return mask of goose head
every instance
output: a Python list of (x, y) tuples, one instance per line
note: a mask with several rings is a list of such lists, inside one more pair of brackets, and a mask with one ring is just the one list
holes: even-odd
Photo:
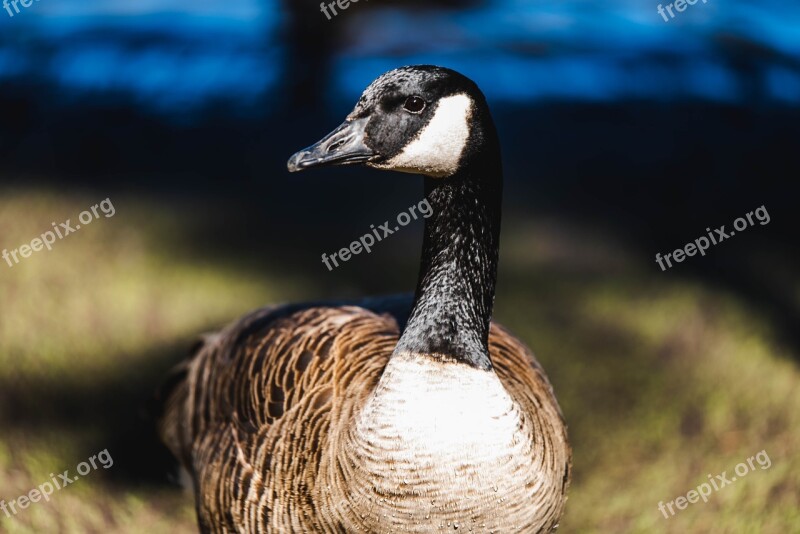
[(387, 72), (375, 80), (364, 92), (353, 110), (342, 124), (317, 143), (294, 154), (288, 162), (289, 172), (295, 172), (314, 167), (360, 164), (374, 168), (441, 178), (456, 175), (463, 167), (467, 159), (495, 144), (496, 136), (485, 98), (475, 83), (455, 71), (440, 67), (423, 65), (404, 67)]
[(406, 327), (394, 352), (428, 356), (464, 363), (482, 370), (491, 369), (488, 347), (488, 335), (496, 283), (502, 194), (502, 169), (498, 139), (485, 97), (474, 82), (453, 70), (432, 66), (412, 66), (392, 70), (376, 79), (365, 91), (343, 124), (317, 143), (293, 155), (287, 164), (292, 172), (314, 167), (359, 164), (374, 168), (423, 175), (426, 195), (432, 209), (431, 217), (426, 218), (420, 272), (415, 297)]

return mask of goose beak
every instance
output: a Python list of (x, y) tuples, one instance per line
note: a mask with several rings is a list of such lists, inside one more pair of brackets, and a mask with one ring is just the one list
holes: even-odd
[(377, 154), (365, 144), (365, 131), (368, 121), (366, 117), (345, 122), (317, 143), (298, 152), (289, 159), (287, 165), (289, 172), (295, 172), (314, 167), (355, 164), (366, 162)]

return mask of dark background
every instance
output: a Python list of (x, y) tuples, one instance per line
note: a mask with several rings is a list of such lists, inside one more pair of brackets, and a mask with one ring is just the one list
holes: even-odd
[[(288, 176), (284, 164), (289, 155), (323, 135), (347, 113), (364, 87), (381, 72), (403, 64), (436, 63), (460, 70), (480, 83), (493, 107), (505, 147), (508, 210), (563, 214), (603, 224), (640, 248), (644, 257), (667, 252), (759, 206), (765, 205), (775, 222), (757, 240), (775, 242), (782, 260), (797, 268), (797, 194), (800, 85), (800, 7), (790, 2), (727, 1), (693, 5), (666, 23), (648, 2), (358, 2), (328, 22), (315, 2), (203, 2), (43, 1), (13, 17), (0, 16), (0, 173), (7, 180), (218, 199), (222, 195), (235, 207), (223, 230), (212, 220), (197, 246), (225, 249), (220, 254), (273, 255), (277, 247), (321, 239), (319, 227), (348, 226), (344, 241), (364, 222), (387, 217), (379, 199), (396, 194), (412, 199), (419, 193), (404, 178), (357, 171), (325, 171), (313, 176)], [(798, 310), (783, 300), (782, 291), (740, 258), (736, 241), (729, 241), (703, 262), (686, 262), (681, 269), (745, 292), (771, 313), (797, 324)], [(317, 267), (302, 251), (288, 251), (281, 261), (292, 270)], [(277, 224), (288, 224), (280, 236), (268, 231)], [(260, 246), (242, 250), (257, 237)], [(365, 189), (373, 202), (363, 203)]]
[[(664, 22), (654, 1), (418, 1), (362, 0), (328, 21), (316, 1), (198, 0), (40, 0), (12, 17), (0, 9), (0, 248), (15, 248), (49, 226), (108, 196), (118, 204), (111, 238), (97, 241), (82, 233), (36, 261), (71, 273), (55, 281), (32, 260), (8, 270), (0, 263), (2, 355), (7, 374), (0, 373), (0, 422), (8, 437), (0, 443), (0, 498), (25, 491), (31, 482), (14, 482), (15, 465), (29, 465), (14, 450), (42, 445), (55, 459), (31, 452), (46, 471), (115, 443), (124, 488), (146, 471), (161, 471), (155, 451), (130, 440), (127, 422), (200, 329), (217, 327), (266, 299), (346, 297), (412, 290), (419, 252), (419, 227), (329, 273), (319, 255), (336, 251), (422, 198), (419, 178), (354, 168), (288, 175), (287, 157), (338, 126), (369, 82), (389, 68), (430, 62), (459, 70), (482, 86), (493, 110), (504, 151), (506, 193), (498, 314), (543, 356), (577, 445), (572, 524), (609, 531), (653, 531), (640, 515), (678, 533), (692, 525), (719, 525), (710, 504), (699, 523), (665, 523), (636, 503), (637, 485), (628, 490), (630, 508), (606, 512), (600, 497), (616, 487), (596, 483), (603, 448), (622, 447), (637, 475), (658, 460), (673, 466), (678, 449), (659, 455), (653, 416), (646, 427), (635, 411), (641, 402), (656, 410), (662, 399), (688, 398), (666, 425), (688, 440), (709, 433), (683, 477), (646, 485), (665, 499), (692, 488), (703, 473), (727, 467), (715, 450), (738, 457), (771, 444), (770, 432), (790, 423), (710, 423), (698, 406), (713, 394), (690, 385), (696, 359), (727, 345), (714, 336), (717, 327), (746, 341), (733, 343), (743, 359), (707, 360), (746, 377), (752, 329), (767, 325), (763, 337), (790, 366), (767, 381), (752, 374), (730, 398), (761, 389), (780, 391), (778, 375), (797, 376), (800, 324), (798, 179), (800, 172), (800, 3), (786, 0), (708, 0)], [(188, 499), (173, 507), (174, 493), (158, 484), (143, 515), (126, 505), (101, 504), (104, 520), (93, 523), (91, 503), (73, 526), (68, 500), (21, 523), (34, 530), (135, 532), (144, 525), (193, 525)], [(628, 332), (623, 313), (595, 311), (582, 323), (578, 307), (617, 290), (628, 300), (622, 310), (673, 318), (676, 334), (654, 349)], [(762, 205), (772, 219), (662, 273), (654, 254), (666, 254)], [(191, 265), (283, 290), (233, 291), (216, 312), (205, 312), (227, 287), (169, 271), (169, 264)], [(126, 327), (104, 327), (102, 315), (126, 322), (127, 297), (141, 303), (143, 329), (153, 342), (141, 353), (125, 344)], [(138, 235), (169, 242), (154, 271), (141, 268)], [(639, 423), (647, 453), (631, 445), (591, 441)], [(763, 503), (797, 497), (800, 480), (764, 485)], [(58, 372), (83, 361), (100, 361), (98, 378), (60, 380)], [(751, 528), (744, 505), (719, 498), (729, 528)], [(57, 317), (78, 317), (78, 304), (84, 296), (98, 304), (90, 321), (47, 328)], [(698, 318), (660, 302), (660, 290), (680, 301), (684, 285), (699, 310)], [(679, 395), (647, 380), (670, 366), (665, 382), (687, 384)], [(101, 277), (107, 270), (128, 284), (119, 293)], [(737, 441), (717, 428), (734, 428), (761, 441)], [(732, 321), (727, 298), (750, 316)], [(97, 346), (75, 348), (69, 343), (96, 336)], [(59, 449), (52, 427), (71, 435)], [(172, 326), (194, 310), (200, 315), (195, 322)], [(45, 353), (50, 337), (70, 340)], [(736, 421), (739, 401), (723, 401)], [(617, 482), (634, 476), (616, 471)], [(759, 410), (752, 421), (768, 420)]]

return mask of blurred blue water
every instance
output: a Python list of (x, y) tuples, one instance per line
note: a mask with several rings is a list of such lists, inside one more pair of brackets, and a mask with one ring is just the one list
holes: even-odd
[[(375, 1), (354, 5), (329, 22), (345, 43), (333, 57), (333, 82), (339, 96), (352, 100), (376, 74), (405, 63), (438, 63), (461, 70), (477, 80), (491, 99), (529, 102), (543, 99), (590, 100), (647, 99), (651, 100), (698, 99), (737, 103), (753, 98), (796, 105), (800, 102), (800, 2), (790, 0), (701, 0), (667, 23), (656, 11), (658, 0), (556, 1), (495, 0), (467, 10), (401, 9)], [(57, 87), (64, 98), (110, 93), (122, 94), (151, 109), (168, 113), (190, 110), (218, 101), (245, 107), (280, 86), (286, 75), (285, 45), (279, 32), (285, 24), (284, 5), (274, 0), (40, 0), (12, 18), (0, 10), (0, 83), (21, 79), (34, 80)], [(300, 17), (323, 17), (314, 1), (300, 10)]]

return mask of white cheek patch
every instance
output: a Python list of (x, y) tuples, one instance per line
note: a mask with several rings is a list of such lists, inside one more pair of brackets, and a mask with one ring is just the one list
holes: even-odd
[(379, 166), (383, 168), (404, 172), (422, 174), (434, 177), (450, 176), (456, 172), (470, 133), (469, 124), (472, 114), (472, 101), (466, 94), (458, 94), (441, 99), (433, 117), (423, 130), (395, 157)]

